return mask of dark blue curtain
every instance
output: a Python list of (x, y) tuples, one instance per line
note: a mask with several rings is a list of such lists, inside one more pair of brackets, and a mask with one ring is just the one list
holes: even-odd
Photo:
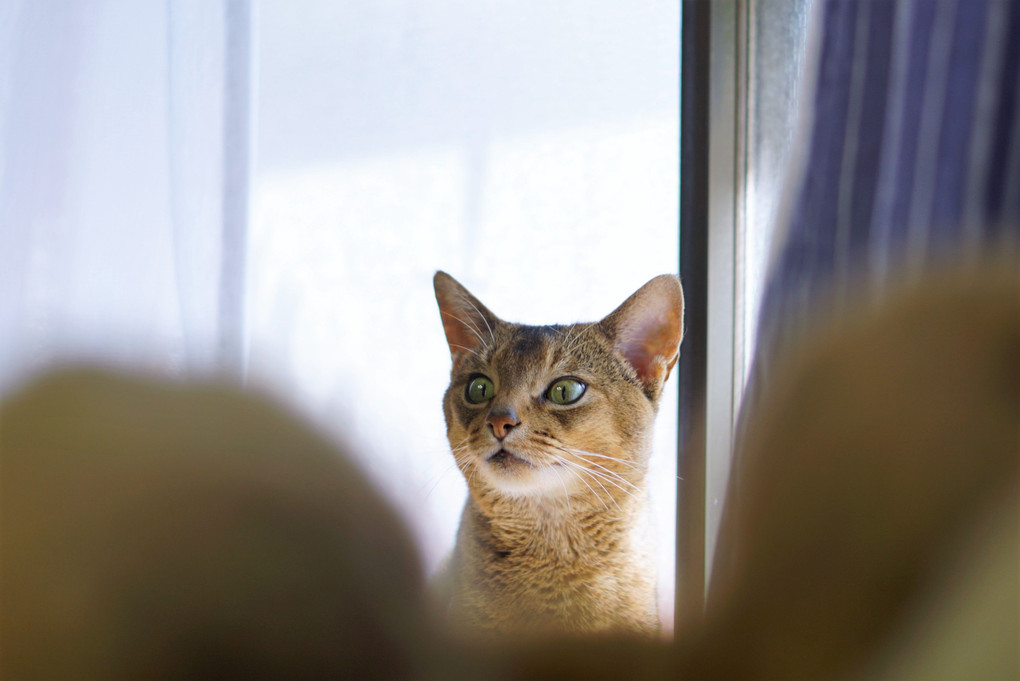
[(819, 302), (838, 302), (841, 294), (880, 296), (887, 283), (991, 250), (1016, 252), (1020, 234), (1020, 0), (910, 0), (896, 1), (827, 0), (821, 8), (818, 65), (805, 163), (784, 228), (782, 248), (766, 283), (751, 390), (767, 390), (769, 360), (807, 324)]
[[(1020, 0), (822, 0), (814, 87), (811, 125), (807, 129), (805, 155), (786, 217), (779, 225), (781, 243), (766, 282), (759, 320), (758, 343), (742, 408), (729, 495), (740, 497), (742, 460), (740, 429), (758, 402), (769, 394), (771, 365), (816, 317), (851, 300), (879, 300), (892, 283), (911, 280), (934, 268), (979, 261), (990, 252), (1020, 265)], [(714, 578), (733, 564), (735, 547), (719, 543)]]

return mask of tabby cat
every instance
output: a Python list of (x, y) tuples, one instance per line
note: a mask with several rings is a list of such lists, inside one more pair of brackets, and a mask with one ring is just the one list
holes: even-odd
[(664, 383), (677, 359), (683, 330), (683, 295), (678, 278), (668, 274), (652, 279), (600, 322), (531, 327), (500, 320), (449, 275), (439, 271), (433, 283), (453, 362), (450, 384), (443, 401), (449, 441), (469, 491), (453, 553), (439, 580), (442, 601), (452, 622), (472, 632), (571, 633), (615, 631), (654, 633), (658, 630), (654, 569), (642, 528), (647, 510), (646, 477), (654, 415)]

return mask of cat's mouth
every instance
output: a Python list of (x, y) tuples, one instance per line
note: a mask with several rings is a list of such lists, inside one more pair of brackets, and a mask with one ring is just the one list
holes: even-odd
[(506, 467), (520, 465), (531, 466), (532, 464), (526, 460), (504, 449), (501, 449), (488, 457), (487, 461), (491, 464), (498, 466), (504, 466)]

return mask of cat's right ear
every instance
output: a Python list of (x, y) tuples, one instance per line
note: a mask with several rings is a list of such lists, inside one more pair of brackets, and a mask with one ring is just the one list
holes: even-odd
[(683, 315), (684, 305), (682, 287), (678, 277), (671, 275), (662, 275), (654, 278), (642, 287), (600, 323), (613, 340), (616, 350), (631, 364), (649, 396), (656, 399), (679, 356), (679, 347), (683, 334)]
[(495, 340), (493, 331), (499, 322), (498, 318), (452, 277), (444, 272), (438, 271), (434, 277), (435, 292), (445, 333), (455, 365), (469, 353), (480, 354), (481, 349)]

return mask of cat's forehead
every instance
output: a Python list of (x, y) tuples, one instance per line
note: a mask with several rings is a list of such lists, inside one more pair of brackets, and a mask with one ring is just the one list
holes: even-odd
[(592, 324), (555, 325), (537, 326), (504, 323), (504, 328), (496, 336), (496, 342), (488, 356), (488, 364), (507, 378), (521, 378), (535, 374), (542, 374), (550, 370), (575, 368), (589, 363), (592, 353), (600, 351), (591, 332)]
[(548, 366), (558, 333), (556, 327), (513, 324), (503, 324), (503, 332), (497, 336), (497, 342), (489, 356), (489, 363), (500, 369), (508, 375), (520, 375), (532, 372), (543, 367)]

